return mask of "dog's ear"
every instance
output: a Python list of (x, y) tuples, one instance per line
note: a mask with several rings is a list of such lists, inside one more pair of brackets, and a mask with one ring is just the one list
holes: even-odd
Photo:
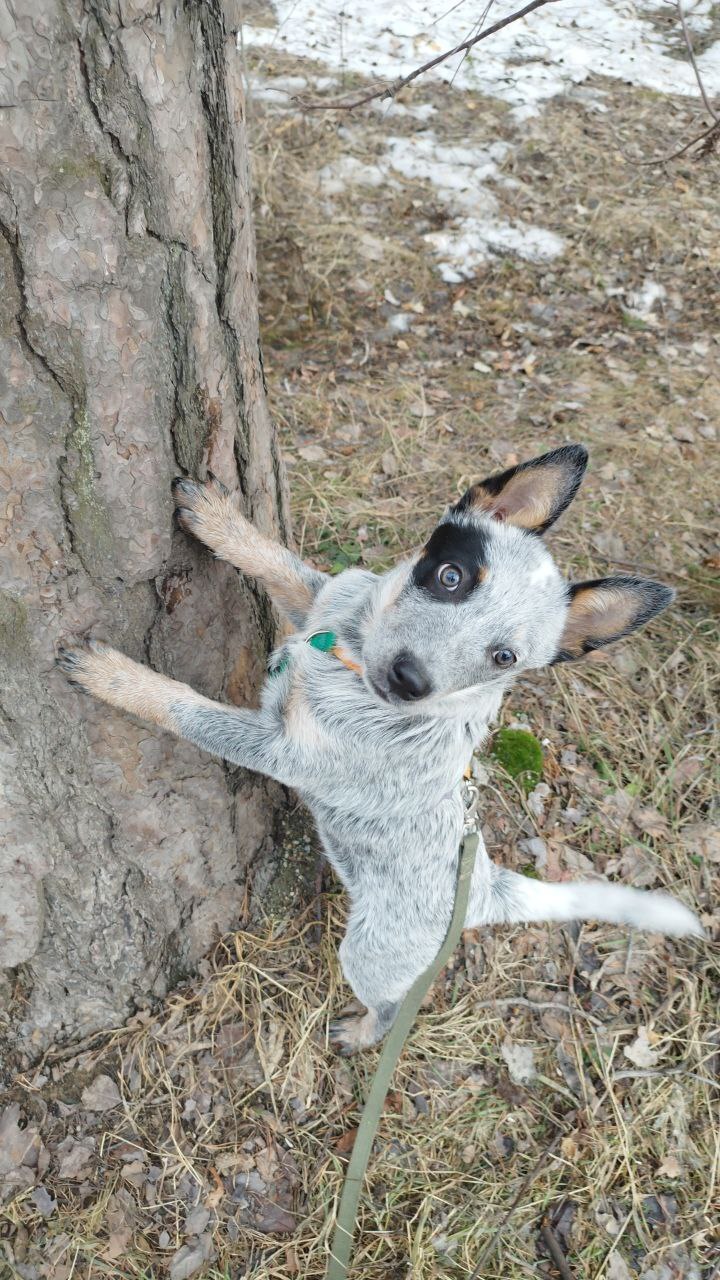
[(580, 485), (588, 459), (587, 449), (580, 445), (568, 445), (560, 448), (477, 483), (468, 490), (452, 510), (459, 513), (475, 510), (498, 520), (541, 534), (550, 527), (572, 501)]
[(670, 604), (675, 594), (672, 589), (653, 580), (618, 576), (571, 585), (569, 608), (555, 663), (577, 658), (595, 649), (606, 646), (641, 627)]

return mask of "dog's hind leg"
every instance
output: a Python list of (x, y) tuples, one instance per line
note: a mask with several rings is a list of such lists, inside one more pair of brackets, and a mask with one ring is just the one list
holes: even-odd
[[(335, 1047), (346, 1056), (380, 1042), (393, 1023), (403, 999), (417, 978), (428, 968), (438, 951), (443, 939), (443, 931), (433, 930), (428, 920), (423, 923), (422, 911), (413, 912), (416, 903), (411, 903), (407, 913), (403, 914), (401, 902), (398, 910), (383, 915), (381, 904), (374, 902), (365, 910), (354, 905), (339, 954), (343, 972), (356, 997), (366, 1006), (367, 1013), (342, 1015), (330, 1025), (330, 1038)], [(409, 933), (407, 925), (413, 919), (418, 928)]]
[(370, 1047), (377, 1043), (385, 1036), (395, 1019), (400, 1002), (390, 1002), (367, 1008), (365, 1014), (353, 1013), (342, 1015), (333, 1021), (330, 1026), (330, 1041), (345, 1057), (354, 1053)]
[(480, 900), (472, 903), (467, 922), (467, 927), (479, 927), (487, 924), (550, 921), (593, 920), (622, 924), (641, 930), (680, 936), (686, 935), (703, 936), (703, 929), (694, 913), (677, 899), (664, 893), (639, 890), (599, 881), (591, 882), (546, 883), (493, 866), (490, 878)]
[(296, 555), (285, 547), (260, 533), (241, 513), (236, 500), (226, 487), (214, 478), (201, 484), (181, 477), (173, 482), (173, 493), (180, 525), (210, 548), (218, 558), (225, 560), (246, 574), (263, 583), (273, 601), (297, 627), (302, 625), (319, 591), (327, 580), (327, 575), (307, 565)]

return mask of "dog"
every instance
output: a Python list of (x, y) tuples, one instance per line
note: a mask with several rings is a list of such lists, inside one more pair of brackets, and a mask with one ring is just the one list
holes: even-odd
[[(182, 477), (172, 483), (179, 523), (220, 557), (260, 582), (296, 629), (272, 657), (259, 711), (219, 704), (93, 640), (60, 650), (58, 664), (76, 686), (115, 707), (151, 722), (239, 766), (262, 773), (296, 790), (312, 812), (327, 856), (351, 898), (348, 927), (339, 951), (343, 973), (366, 1012), (342, 1016), (331, 1026), (331, 1041), (345, 1055), (376, 1044), (390, 1028), (406, 992), (435, 957), (445, 937), (452, 911), (464, 814), (460, 783), (473, 751), (483, 742), (506, 692), (523, 672), (578, 658), (633, 632), (669, 605), (674, 592), (649, 578), (615, 576), (568, 585), (541, 539), (578, 492), (587, 462), (585, 447), (569, 444), (475, 484), (445, 512), (423, 548), (382, 575), (355, 566), (330, 577), (264, 536), (245, 519), (231, 493), (213, 477), (201, 484)], [(600, 882), (544, 883), (494, 865), (480, 840), (465, 927), (536, 921), (601, 920), (665, 934), (701, 936), (703, 931), (694, 913), (672, 896)]]

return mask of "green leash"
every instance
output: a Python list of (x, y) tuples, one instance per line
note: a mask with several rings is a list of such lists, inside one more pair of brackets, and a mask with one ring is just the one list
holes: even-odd
[(454, 909), (448, 932), (440, 950), (431, 965), (415, 982), (405, 997), (395, 1021), (386, 1038), (361, 1118), (343, 1187), (325, 1280), (347, 1280), (359, 1200), (373, 1142), (390, 1082), (406, 1038), (429, 988), (445, 965), (460, 938), (466, 916), (471, 882), (479, 840), (478, 833), (472, 832), (464, 835), (461, 846)]

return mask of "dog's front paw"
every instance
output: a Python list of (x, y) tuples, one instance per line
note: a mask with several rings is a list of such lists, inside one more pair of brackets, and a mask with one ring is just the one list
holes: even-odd
[(330, 1042), (342, 1056), (350, 1056), (377, 1043), (381, 1036), (378, 1032), (378, 1020), (374, 1010), (368, 1010), (365, 1014), (350, 1013), (337, 1018), (330, 1024), (329, 1033)]
[(210, 473), (205, 483), (194, 481), (184, 477), (176, 477), (171, 485), (179, 525), (203, 541), (208, 541), (209, 536), (217, 533), (224, 523), (237, 509), (229, 489)]
[(108, 656), (115, 652), (107, 646), (93, 639), (87, 639), (75, 644), (58, 647), (56, 664), (72, 685), (82, 692), (99, 696), (97, 692), (98, 682), (107, 668)]
[(150, 669), (135, 662), (124, 654), (96, 640), (90, 639), (83, 642), (60, 647), (56, 661), (58, 666), (76, 688), (109, 704), (165, 726), (168, 720), (165, 710), (167, 698), (163, 697), (168, 681)]

